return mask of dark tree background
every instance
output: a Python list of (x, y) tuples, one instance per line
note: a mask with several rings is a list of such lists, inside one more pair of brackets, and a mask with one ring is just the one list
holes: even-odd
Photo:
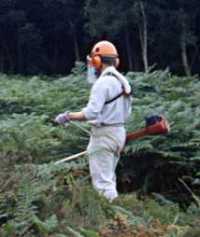
[(0, 0), (0, 71), (7, 73), (32, 74), (68, 74), (76, 61), (85, 61), (86, 55), (96, 41), (105, 39), (110, 40), (115, 43), (121, 55), (121, 70), (139, 70), (148, 71), (150, 66), (154, 65), (158, 69), (163, 69), (167, 67), (173, 72), (188, 75), (200, 72), (200, 54), (199, 50), (200, 42), (200, 0), (170, 0), (166, 1), (156, 0), (109, 0), (10, 0)]

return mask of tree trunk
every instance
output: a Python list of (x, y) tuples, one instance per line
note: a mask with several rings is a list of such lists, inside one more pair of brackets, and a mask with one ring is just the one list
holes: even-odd
[(199, 48), (196, 44), (194, 50), (194, 52), (191, 60), (190, 67), (191, 72), (192, 70), (194, 65), (198, 57), (199, 53)]
[(185, 73), (187, 76), (191, 76), (191, 72), (190, 67), (188, 63), (188, 58), (187, 53), (186, 44), (184, 39), (182, 39), (181, 42), (181, 51), (182, 61)]
[[(23, 64), (22, 61), (23, 60), (22, 57), (23, 59), (22, 55), (22, 51), (20, 39), (20, 34), (18, 30), (17, 32), (17, 36), (18, 34), (17, 39), (17, 73), (21, 73), (27, 70), (21, 65)], [(25, 60), (26, 62), (26, 59)]]
[(14, 72), (14, 64), (13, 57), (10, 52), (9, 47), (6, 43), (3, 45), (5, 54), (5, 59), (7, 59), (8, 63), (8, 67), (6, 64), (5, 68), (6, 66), (6, 71), (8, 71), (12, 73)]
[(3, 73), (4, 71), (4, 53), (2, 47), (0, 50), (0, 72)]
[(125, 35), (126, 50), (127, 51), (126, 54), (127, 52), (128, 65), (128, 69), (131, 71), (133, 71), (133, 64), (132, 60), (131, 51), (130, 41), (129, 34), (128, 30), (126, 30)]
[(55, 39), (54, 43), (54, 47), (53, 62), (53, 68), (52, 66), (53, 70), (53, 72), (54, 74), (57, 70), (57, 63), (58, 53), (57, 40)]
[(76, 30), (74, 25), (71, 21), (70, 23), (70, 25), (73, 41), (74, 45), (74, 49), (75, 61), (80, 61), (80, 54), (79, 50), (78, 39), (76, 34)]
[(57, 69), (57, 64), (58, 66), (57, 62), (58, 56), (59, 55), (58, 50), (58, 45), (57, 34), (58, 34), (56, 30), (56, 25), (54, 28), (54, 40), (53, 45), (54, 43), (53, 48), (53, 58), (52, 63), (53, 61), (52, 69), (51, 69), (53, 74), (56, 73)]
[(73, 33), (74, 45), (75, 57), (76, 61), (80, 61), (80, 56), (78, 42), (76, 32)]
[(187, 76), (191, 76), (191, 71), (188, 61), (187, 49), (186, 38), (186, 28), (185, 30), (186, 26), (184, 20), (182, 22), (182, 30), (180, 40), (181, 54), (182, 62), (185, 73)]
[(141, 46), (142, 52), (142, 56), (144, 67), (145, 72), (148, 72), (148, 45), (147, 38), (148, 40), (147, 25), (147, 21), (144, 6), (143, 2), (140, 1), (139, 4), (139, 6), (142, 18), (141, 25), (140, 22), (138, 26), (139, 28), (139, 35)]

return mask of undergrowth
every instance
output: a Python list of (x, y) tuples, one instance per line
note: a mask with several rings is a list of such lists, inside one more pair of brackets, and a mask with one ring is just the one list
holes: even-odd
[[(179, 77), (172, 75), (167, 71), (147, 73), (127, 73), (134, 92), (133, 113), (127, 124), (127, 131), (133, 131), (144, 126), (144, 117), (154, 114), (163, 114), (168, 120), (171, 125), (171, 132), (165, 136), (148, 137), (128, 144), (125, 149), (118, 170), (118, 188), (122, 194), (112, 204), (95, 192), (91, 186), (86, 156), (76, 161), (55, 166), (54, 162), (66, 156), (85, 150), (89, 137), (83, 131), (72, 125), (66, 127), (56, 126), (53, 121), (54, 117), (60, 112), (65, 110), (76, 111), (82, 108), (87, 102), (89, 94), (89, 88), (86, 82), (81, 68), (75, 68), (69, 76), (62, 78), (31, 77), (31, 78), (0, 76), (0, 134), (0, 237), (16, 237), (20, 236), (29, 237), (125, 237), (175, 237), (200, 236), (200, 202), (199, 198), (200, 172), (200, 149), (199, 96), (200, 82), (197, 77)], [(84, 128), (89, 129), (89, 124), (83, 124)]]

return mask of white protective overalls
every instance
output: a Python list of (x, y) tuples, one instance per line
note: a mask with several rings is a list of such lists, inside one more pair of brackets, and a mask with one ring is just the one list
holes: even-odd
[(91, 121), (92, 127), (92, 133), (87, 150), (89, 155), (89, 167), (93, 185), (96, 190), (111, 201), (118, 196), (116, 188), (116, 176), (115, 171), (120, 155), (125, 143), (126, 135), (124, 124), (131, 112), (131, 97), (123, 95), (111, 102), (107, 103), (122, 92), (122, 85), (126, 93), (130, 93), (131, 89), (129, 84), (125, 77), (121, 74), (112, 66), (105, 69), (92, 88), (89, 101), (87, 105), (83, 110), (86, 119)]

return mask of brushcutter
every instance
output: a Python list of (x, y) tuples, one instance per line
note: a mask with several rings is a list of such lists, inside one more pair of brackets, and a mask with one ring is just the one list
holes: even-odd
[[(170, 130), (170, 126), (168, 122), (165, 118), (164, 116), (155, 115), (153, 116), (152, 116), (145, 118), (146, 125), (145, 127), (134, 132), (131, 132), (127, 134), (126, 140), (126, 144), (131, 141), (133, 141), (144, 137), (150, 135), (158, 135), (167, 134)], [(70, 156), (56, 162), (54, 163), (56, 164), (60, 164), (64, 162), (76, 159), (83, 155), (87, 154), (87, 151), (83, 151), (83, 152)], [(80, 128), (81, 125), (78, 125), (75, 123), (72, 124), (74, 125)], [(86, 129), (82, 129), (83, 131)], [(86, 132), (89, 133), (89, 131)]]
[(127, 134), (126, 142), (127, 140), (127, 142), (141, 138), (145, 136), (152, 135), (156, 135), (167, 134), (170, 130), (170, 126), (168, 122), (164, 117), (164, 116), (163, 116), (156, 115), (152, 116), (145, 118), (146, 124), (145, 128), (140, 129), (134, 132), (131, 132)]

